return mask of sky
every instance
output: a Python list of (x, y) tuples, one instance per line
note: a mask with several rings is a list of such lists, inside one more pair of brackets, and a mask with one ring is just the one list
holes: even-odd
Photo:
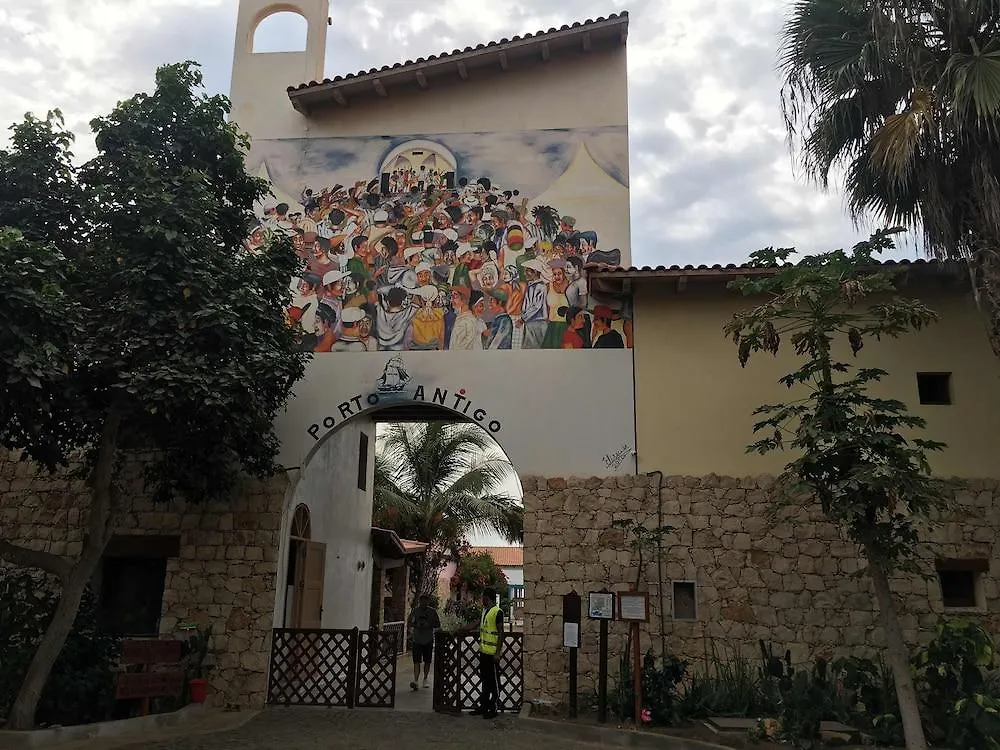
[[(775, 48), (788, 0), (715, 0), (712, 4), (690, 0), (498, 0), (487, 7), (464, 0), (332, 0), (326, 75), (352, 72), (626, 10), (630, 11), (629, 66), (632, 259), (634, 265), (740, 263), (754, 250), (767, 246), (794, 246), (804, 253), (849, 246), (862, 237), (846, 216), (842, 194), (836, 191), (825, 194), (795, 174), (781, 119)], [(201, 62), (209, 91), (228, 93), (238, 0), (0, 0), (0, 123), (13, 123), (29, 110), (40, 115), (57, 106), (78, 138), (76, 153), (82, 160), (94, 152), (88, 122), (134, 92), (151, 88), (157, 65), (185, 60)], [(277, 48), (288, 28), (277, 22), (259, 41)], [(600, 106), (589, 96), (584, 96), (580, 107)], [(0, 131), (0, 147), (5, 146), (7, 133)]]

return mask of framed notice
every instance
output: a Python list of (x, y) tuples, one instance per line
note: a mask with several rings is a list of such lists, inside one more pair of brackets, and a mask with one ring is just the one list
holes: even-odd
[(590, 592), (588, 596), (588, 616), (590, 619), (603, 620), (613, 620), (615, 615), (615, 597), (614, 593), (606, 592)]
[(635, 622), (649, 622), (648, 592), (623, 592), (618, 594), (617, 598), (618, 604), (618, 616), (620, 620)]
[(577, 648), (580, 646), (580, 642), (579, 623), (564, 623), (564, 631), (563, 633), (564, 647)]

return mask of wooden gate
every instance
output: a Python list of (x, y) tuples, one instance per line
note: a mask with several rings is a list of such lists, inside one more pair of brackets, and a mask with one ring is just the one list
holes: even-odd
[[(478, 636), (440, 633), (435, 634), (433, 705), (434, 711), (456, 714), (478, 708), (480, 696), (479, 657)], [(501, 654), (498, 711), (516, 713), (521, 710), (523, 699), (523, 633), (505, 633), (503, 637), (503, 649)]]
[(393, 708), (395, 700), (397, 633), (389, 631), (360, 631), (356, 628), (352, 630), (273, 629), (267, 704), (288, 706), (361, 707)]

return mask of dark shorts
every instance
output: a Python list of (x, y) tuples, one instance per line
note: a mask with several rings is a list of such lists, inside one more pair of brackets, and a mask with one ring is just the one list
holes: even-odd
[(432, 663), (433, 651), (433, 643), (421, 644), (414, 644), (412, 646), (412, 657), (414, 664), (422, 663), (429, 665)]

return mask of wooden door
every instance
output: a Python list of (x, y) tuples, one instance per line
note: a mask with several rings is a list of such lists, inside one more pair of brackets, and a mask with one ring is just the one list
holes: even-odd
[(322, 620), (325, 561), (325, 544), (303, 540), (299, 542), (297, 556), (297, 580), (296, 584), (297, 602), (297, 627), (305, 629), (320, 629)]

